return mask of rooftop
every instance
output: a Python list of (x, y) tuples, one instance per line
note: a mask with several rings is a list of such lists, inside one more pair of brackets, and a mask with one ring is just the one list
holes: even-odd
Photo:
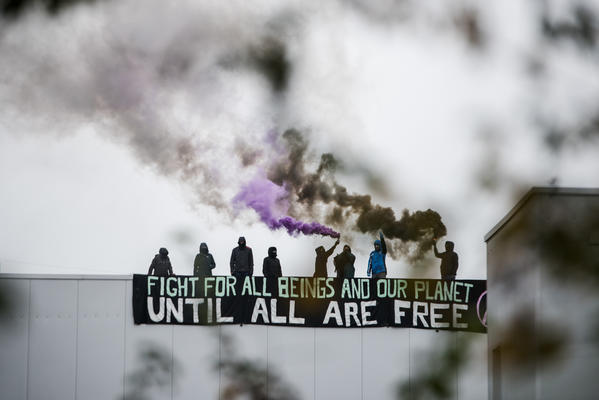
[(533, 196), (541, 195), (578, 196), (599, 196), (599, 188), (582, 188), (548, 187), (532, 187), (518, 202), (484, 237), (484, 241), (487, 242), (507, 224)]

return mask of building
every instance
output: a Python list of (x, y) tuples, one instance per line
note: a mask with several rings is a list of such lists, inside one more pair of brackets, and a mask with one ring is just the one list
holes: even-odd
[(599, 362), (599, 189), (533, 188), (516, 205), (485, 237), (487, 245), (488, 331), (488, 346), (489, 398), (493, 400), (506, 399), (596, 399), (599, 392), (598, 374)]
[[(393, 328), (354, 329), (221, 325), (216, 327), (172, 325), (133, 325), (131, 276), (27, 275), (0, 275), (0, 292), (13, 300), (0, 330), (0, 384), (3, 399), (102, 399), (141, 398), (164, 399), (212, 399), (225, 398), (236, 390), (229, 377), (239, 373), (252, 384), (266, 387), (270, 398), (286, 398), (280, 392), (292, 387), (298, 399), (397, 399), (396, 388), (400, 382), (413, 382), (423, 369), (431, 368), (431, 359), (447, 342), (451, 346), (461, 338), (471, 338), (470, 356), (474, 361), (466, 368), (449, 372), (448, 378), (456, 399), (481, 399), (486, 397), (486, 334)], [(234, 351), (227, 350), (229, 342), (235, 347)]]

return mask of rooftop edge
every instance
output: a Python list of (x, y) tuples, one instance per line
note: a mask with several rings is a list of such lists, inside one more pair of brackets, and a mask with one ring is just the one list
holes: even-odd
[(599, 196), (599, 188), (585, 188), (563, 187), (532, 187), (500, 221), (484, 236), (484, 241), (487, 242), (497, 233), (517, 214), (532, 197), (539, 194), (546, 195), (562, 195), (569, 196), (567, 195), (586, 196)]
[(109, 274), (104, 275), (100, 274), (92, 274), (88, 275), (84, 274), (51, 274), (7, 273), (0, 273), (0, 279), (35, 279), (58, 280), (132, 280), (133, 274), (125, 274), (121, 275)]

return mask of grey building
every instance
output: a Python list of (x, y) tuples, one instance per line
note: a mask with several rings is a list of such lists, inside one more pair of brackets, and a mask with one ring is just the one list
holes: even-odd
[(599, 393), (599, 300), (599, 189), (533, 188), (516, 205), (485, 237), (487, 245), (488, 329), (488, 350), (489, 398), (493, 400), (504, 399), (598, 399)]
[(393, 328), (351, 329), (223, 325), (214, 327), (173, 325), (134, 325), (132, 313), (132, 281), (130, 276), (34, 275), (0, 274), (0, 293), (10, 299), (11, 303), (3, 318), (0, 330), (0, 396), (3, 400), (18, 399), (62, 400), (69, 399), (229, 399), (243, 385), (263, 386), (270, 398), (289, 398), (284, 392), (290, 388), (298, 399), (398, 399), (396, 388), (400, 382), (412, 382), (433, 366), (431, 361), (447, 342), (451, 346), (462, 338), (470, 338), (471, 347), (469, 356), (472, 361), (467, 368), (449, 371), (448, 378), (454, 399), (486, 399), (486, 334)]

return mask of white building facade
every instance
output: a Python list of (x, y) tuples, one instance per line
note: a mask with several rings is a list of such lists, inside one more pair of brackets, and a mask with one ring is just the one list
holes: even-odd
[[(487, 339), (485, 334), (396, 328), (321, 328), (223, 325), (214, 327), (173, 325), (134, 325), (132, 313), (132, 281), (130, 276), (0, 275), (0, 292), (11, 300), (0, 333), (0, 385), (3, 399), (38, 399), (42, 400), (147, 398), (158, 399), (229, 399), (235, 392), (235, 384), (221, 363), (227, 357), (247, 362), (255, 368), (249, 372), (252, 380), (265, 386), (270, 399), (281, 386), (293, 391), (299, 399), (398, 399), (397, 385), (413, 382), (445, 343), (467, 338), (471, 345), (468, 366), (449, 372), (454, 399), (483, 399), (487, 397)], [(233, 345), (234, 353), (228, 352), (227, 342)]]

